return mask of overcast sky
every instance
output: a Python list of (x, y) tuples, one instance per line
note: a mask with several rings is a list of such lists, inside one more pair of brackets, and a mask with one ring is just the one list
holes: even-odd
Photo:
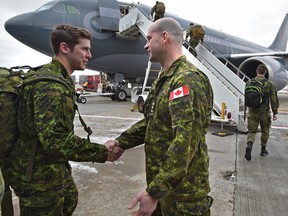
[[(166, 10), (181, 17), (207, 26), (251, 41), (267, 47), (271, 44), (281, 24), (288, 9), (288, 0), (283, 0), (264, 1), (262, 0), (220, 0), (216, 1), (210, 0), (203, 0), (199, 1), (193, 0), (163, 0), (166, 6)], [(36, 66), (49, 62), (50, 58), (22, 44), (7, 33), (4, 27), (5, 21), (10, 18), (21, 13), (33, 11), (49, 1), (50, 0), (26, 0), (22, 1), (16, 0), (1, 1), (0, 16), (0, 66), (9, 67), (17, 65), (27, 65)], [(156, 0), (144, 0), (140, 3), (153, 6)], [(135, 2), (130, 0), (125, 0), (128, 2)]]

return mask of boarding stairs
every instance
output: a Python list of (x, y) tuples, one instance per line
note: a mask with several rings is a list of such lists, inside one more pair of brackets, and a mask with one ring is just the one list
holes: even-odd
[[(231, 112), (232, 121), (237, 125), (237, 129), (242, 132), (247, 132), (247, 128), (245, 122), (244, 112), (245, 114), (244, 105), (244, 98), (245, 84), (244, 80), (251, 79), (242, 72), (222, 55), (215, 50), (207, 44), (205, 44), (211, 51), (207, 50), (200, 42), (195, 49), (197, 55), (197, 59), (188, 51), (189, 45), (184, 46), (183, 51), (189, 61), (191, 61), (195, 66), (206, 74), (209, 78), (213, 89), (214, 95), (214, 101), (213, 108), (217, 115), (212, 116), (212, 120), (219, 121), (223, 121), (223, 119), (219, 117), (223, 111), (222, 103), (224, 103), (227, 108), (226, 112)], [(224, 122), (228, 120), (225, 115)], [(224, 62), (218, 60), (221, 58)], [(231, 71), (234, 70), (235, 72)]]
[[(208, 76), (212, 86), (214, 94), (213, 108), (217, 115), (212, 115), (212, 120), (223, 122), (232, 122), (236, 125), (238, 130), (243, 132), (247, 131), (244, 120), (243, 115), (240, 114), (240, 108), (244, 102), (244, 94), (245, 82), (219, 60), (203, 46), (199, 44), (196, 49), (197, 53), (197, 58), (189, 52), (187, 48), (183, 44), (183, 53), (189, 61)], [(119, 24), (119, 31), (118, 36), (126, 38), (139, 37), (139, 31), (145, 38), (149, 28), (153, 22), (151, 18), (144, 13), (137, 5), (132, 4), (127, 15), (120, 19)], [(227, 108), (231, 113), (231, 119), (223, 118), (219, 118), (219, 117), (223, 111), (223, 103), (225, 103)], [(147, 79), (149, 75), (149, 62), (148, 64), (148, 70), (146, 70), (146, 75), (145, 79)], [(144, 91), (146, 84), (144, 81), (142, 90)]]
[(130, 4), (128, 12), (129, 11), (125, 16), (120, 19), (119, 24), (119, 32), (117, 33), (117, 37), (120, 37), (128, 39), (139, 38), (139, 33), (140, 33), (146, 38), (147, 33), (149, 28), (153, 22), (151, 18), (144, 13), (138, 6), (134, 4)]

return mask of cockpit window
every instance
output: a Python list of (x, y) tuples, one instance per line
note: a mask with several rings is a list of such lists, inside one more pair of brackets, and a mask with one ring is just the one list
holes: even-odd
[(66, 5), (67, 13), (80, 14), (80, 13), (79, 9), (72, 5)]
[(53, 11), (61, 13), (76, 14), (80, 14), (80, 13), (79, 9), (72, 5), (60, 3), (56, 4), (52, 7), (52, 9)]
[(52, 8), (53, 11), (62, 13), (66, 13), (65, 6), (64, 4), (60, 3), (59, 4), (55, 4)]
[(48, 3), (42, 6), (35, 11), (41, 11), (50, 9), (54, 3), (55, 2), (51, 2), (49, 3)]

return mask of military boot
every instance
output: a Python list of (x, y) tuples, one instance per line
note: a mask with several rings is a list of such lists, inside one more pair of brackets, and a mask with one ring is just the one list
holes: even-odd
[(251, 155), (252, 147), (252, 143), (247, 143), (247, 145), (245, 155), (245, 159), (249, 161), (251, 160)]
[(266, 146), (262, 146), (261, 149), (260, 155), (263, 156), (267, 156), (268, 155), (268, 151), (266, 150)]

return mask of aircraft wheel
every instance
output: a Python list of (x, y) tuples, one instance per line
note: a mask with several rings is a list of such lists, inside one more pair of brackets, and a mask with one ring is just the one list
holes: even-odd
[(138, 109), (141, 114), (142, 112), (143, 114), (144, 110), (143, 104), (144, 106), (144, 101), (142, 97), (139, 97), (137, 103), (138, 105)]
[(119, 101), (125, 101), (127, 98), (127, 92), (123, 89), (119, 89), (115, 92), (114, 96), (115, 94), (115, 99)]
[(87, 101), (88, 100), (84, 97), (80, 97), (79, 99), (80, 103), (81, 103), (85, 104)]
[(115, 94), (111, 95), (111, 97), (110, 97), (112, 101), (113, 101), (117, 100), (115, 99), (115, 95), (113, 95)]

